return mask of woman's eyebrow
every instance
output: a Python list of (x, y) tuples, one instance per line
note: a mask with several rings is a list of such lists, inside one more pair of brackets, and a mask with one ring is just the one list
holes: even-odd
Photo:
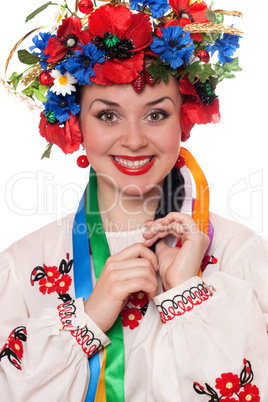
[(114, 107), (120, 107), (120, 105), (118, 103), (104, 99), (102, 99), (96, 98), (98, 99), (94, 99), (90, 105), (89, 109), (91, 108), (94, 103), (94, 102), (98, 101), (103, 103), (107, 105), (107, 106)]
[(153, 106), (164, 101), (164, 100), (169, 99), (173, 104), (174, 105), (175, 105), (174, 101), (169, 96), (166, 96), (162, 97), (158, 99), (147, 103), (145, 106)]
[[(96, 99), (94, 99), (90, 105), (89, 109), (91, 108), (94, 103), (94, 102), (98, 101), (103, 103), (107, 105), (107, 106), (114, 107), (120, 107), (120, 105), (118, 103), (104, 99), (98, 98)], [(147, 103), (145, 106), (153, 106), (157, 105), (157, 104), (162, 102), (167, 99), (169, 100), (175, 105), (173, 100), (169, 96), (166, 96), (162, 97), (153, 101)]]

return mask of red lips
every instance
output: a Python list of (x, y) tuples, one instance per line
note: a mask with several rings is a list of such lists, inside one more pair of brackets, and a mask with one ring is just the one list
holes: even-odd
[(120, 155), (116, 155), (116, 157), (131, 161), (135, 161), (142, 160), (149, 158), (152, 158), (151, 161), (144, 165), (140, 167), (131, 168), (129, 167), (124, 166), (118, 163), (114, 158), (115, 157), (111, 157), (111, 160), (118, 170), (124, 174), (131, 175), (141, 175), (146, 173), (150, 170), (153, 165), (155, 161), (155, 156), (149, 155), (145, 155), (137, 156), (133, 157), (133, 156)]

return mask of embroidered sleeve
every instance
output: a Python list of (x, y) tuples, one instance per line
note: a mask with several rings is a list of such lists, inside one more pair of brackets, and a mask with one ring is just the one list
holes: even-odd
[(90, 318), (84, 311), (83, 300), (84, 299), (80, 298), (75, 300), (73, 299), (61, 304), (57, 307), (62, 330), (69, 330), (71, 334), (87, 356), (89, 358), (110, 343), (109, 339), (98, 327)]
[(185, 283), (178, 286), (169, 290), (168, 291), (157, 296), (154, 299), (159, 312), (162, 323), (165, 323), (174, 319), (175, 317), (182, 316), (209, 299), (213, 295), (212, 290), (209, 286), (204, 283), (200, 278), (194, 277)]

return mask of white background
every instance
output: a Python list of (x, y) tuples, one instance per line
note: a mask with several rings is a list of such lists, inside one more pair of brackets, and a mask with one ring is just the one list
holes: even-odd
[[(267, 117), (268, 113), (267, 54), (266, 50), (268, 1), (260, 0), (254, 7), (251, 0), (215, 0), (213, 9), (221, 8), (242, 11), (245, 17), (241, 20), (236, 17), (228, 18), (224, 21), (243, 29), (244, 35), (238, 55), (243, 69), (234, 80), (226, 80), (218, 86), (217, 90), (220, 100), (222, 119), (221, 125), (195, 126), (190, 140), (184, 144), (194, 155), (205, 173), (210, 186), (212, 211), (245, 225), (268, 239), (268, 213), (265, 207), (268, 203)], [(40, 158), (46, 146), (46, 141), (38, 134), (39, 111), (30, 112), (22, 104), (11, 101), (1, 88), (0, 99), (1, 133), (0, 159), (1, 163), (0, 184), (0, 250), (30, 232), (75, 210), (87, 180), (87, 172), (76, 167), (76, 159), (80, 152), (66, 156), (54, 146), (50, 160)], [(15, 0), (1, 2), (0, 23), (1, 48), (0, 75), (3, 75), (5, 62), (14, 44), (30, 30), (50, 22), (47, 16), (54, 11), (52, 7), (25, 25), (25, 17), (47, 0)], [(21, 72), (24, 66), (18, 63), (16, 54), (11, 60), (8, 71), (10, 75), (15, 71)], [(20, 48), (29, 47), (27, 40)]]

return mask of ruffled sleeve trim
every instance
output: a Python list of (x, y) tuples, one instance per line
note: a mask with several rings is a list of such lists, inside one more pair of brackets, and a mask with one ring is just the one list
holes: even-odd
[(88, 358), (98, 352), (105, 347), (110, 344), (110, 340), (91, 319), (84, 311), (84, 306), (83, 297), (75, 300), (73, 299), (61, 304), (57, 307), (59, 318), (59, 329), (70, 331), (70, 334), (74, 337), (76, 341), (81, 347), (83, 351), (87, 356)]
[(154, 299), (155, 304), (158, 309), (162, 323), (164, 324), (186, 314), (212, 297), (213, 291), (211, 287), (207, 285), (198, 277), (193, 277), (184, 283), (161, 294), (156, 296)]

